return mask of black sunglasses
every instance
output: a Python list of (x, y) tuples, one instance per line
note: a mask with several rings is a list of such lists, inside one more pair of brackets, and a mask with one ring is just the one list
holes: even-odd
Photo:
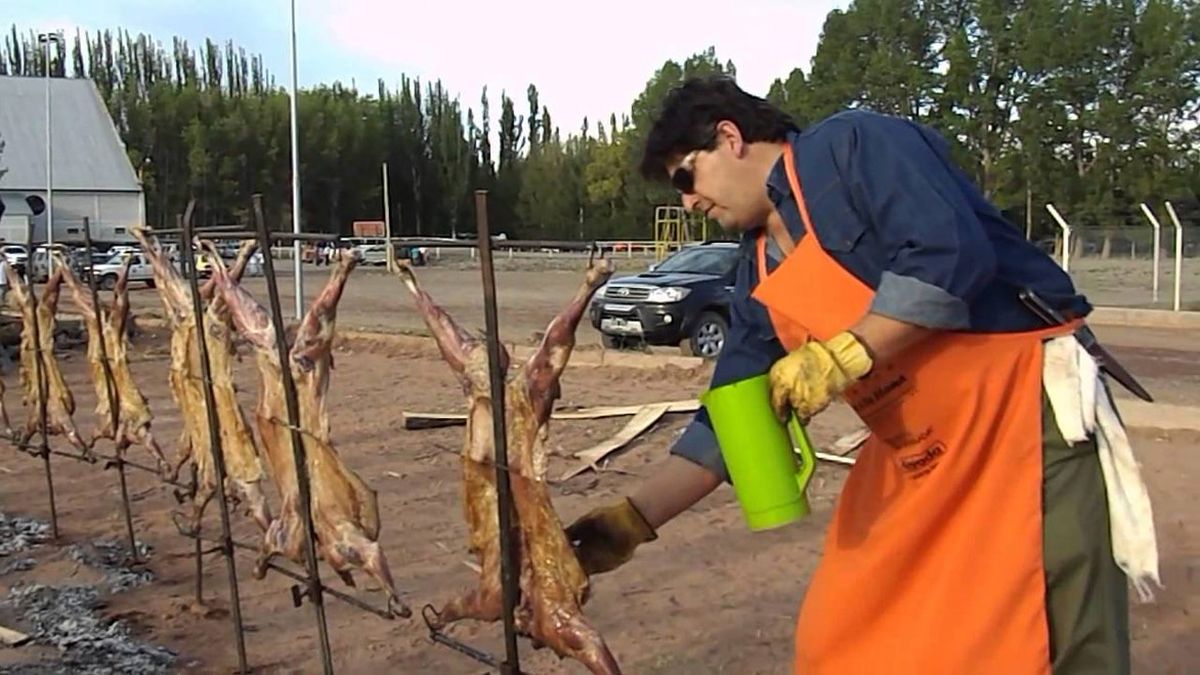
[(698, 151), (693, 151), (685, 156), (680, 165), (670, 176), (670, 180), (673, 187), (682, 194), (692, 194), (694, 190), (694, 183), (695, 181), (694, 170), (685, 166), (689, 164), (694, 164)]

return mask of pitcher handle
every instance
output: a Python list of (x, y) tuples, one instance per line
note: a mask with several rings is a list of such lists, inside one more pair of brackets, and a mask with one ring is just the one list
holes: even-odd
[(789, 432), (792, 437), (793, 445), (798, 451), (800, 461), (796, 477), (801, 493), (805, 492), (815, 471), (816, 463), (816, 457), (806, 430), (794, 414), (789, 420), (788, 424)]

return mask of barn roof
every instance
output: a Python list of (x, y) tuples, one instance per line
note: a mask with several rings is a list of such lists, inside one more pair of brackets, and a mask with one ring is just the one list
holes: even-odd
[[(51, 78), (53, 174), (54, 190), (109, 191), (140, 191), (140, 187), (111, 118), (93, 83), (87, 79)], [(0, 167), (9, 170), (0, 180), (0, 190), (44, 190), (46, 183), (46, 83), (43, 77), (0, 76), (0, 138), (5, 144), (0, 160)]]

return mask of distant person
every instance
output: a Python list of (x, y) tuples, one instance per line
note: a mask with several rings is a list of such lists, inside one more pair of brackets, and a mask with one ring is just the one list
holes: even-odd
[(9, 289), (7, 274), (7, 269), (9, 265), (7, 256), (0, 254), (0, 309), (7, 309), (7, 296)]
[(264, 261), (263, 254), (261, 249), (256, 249), (251, 255), (247, 261), (246, 272), (251, 276), (261, 276), (264, 274), (263, 267)]

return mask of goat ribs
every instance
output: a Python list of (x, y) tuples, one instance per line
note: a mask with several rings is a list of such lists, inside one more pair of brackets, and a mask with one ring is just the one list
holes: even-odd
[[(549, 324), (541, 344), (528, 362), (509, 370), (510, 354), (501, 346), (501, 368), (506, 374), (505, 401), (509, 475), (515, 509), (515, 538), (520, 542), (515, 554), (520, 571), (520, 599), (515, 618), (518, 630), (540, 644), (549, 646), (561, 657), (573, 657), (594, 673), (609, 675), (620, 673), (620, 668), (598, 631), (584, 619), (581, 608), (589, 597), (590, 583), (578, 561), (554, 509), (546, 486), (548, 424), (554, 401), (559, 397), (559, 381), (574, 346), (576, 330), (591, 296), (614, 272), (610, 260), (590, 258), (584, 281), (566, 308)], [(486, 344), (460, 327), (418, 284), (411, 266), (401, 261), (398, 273), (411, 293), (445, 360), (457, 375), (468, 398), (469, 411), (462, 460), (466, 518), (470, 534), (469, 550), (479, 559), (481, 573), (478, 586), (444, 605), (432, 623), (436, 629), (463, 618), (494, 622), (502, 615), (501, 562), (495, 471), (490, 379)]]

